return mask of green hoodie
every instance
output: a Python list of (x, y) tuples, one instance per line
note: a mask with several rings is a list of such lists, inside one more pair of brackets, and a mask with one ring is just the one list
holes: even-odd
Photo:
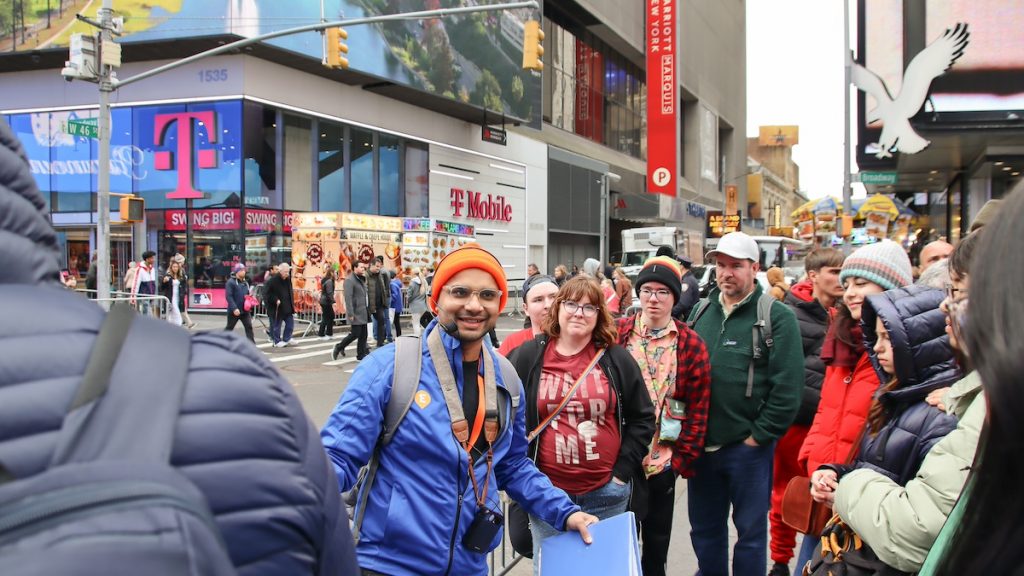
[(763, 291), (759, 284), (755, 284), (755, 290), (726, 317), (720, 301), (720, 290), (716, 288), (709, 295), (709, 305), (693, 328), (706, 343), (710, 357), (711, 371), (711, 397), (707, 433), (706, 446), (724, 446), (740, 442), (751, 436), (762, 446), (774, 441), (784, 434), (794, 419), (800, 404), (804, 379), (802, 342), (794, 313), (779, 301), (772, 305), (770, 318), (774, 343), (769, 352), (755, 363), (752, 396), (747, 398), (746, 393), (753, 341), (753, 327), (757, 320), (757, 302)]

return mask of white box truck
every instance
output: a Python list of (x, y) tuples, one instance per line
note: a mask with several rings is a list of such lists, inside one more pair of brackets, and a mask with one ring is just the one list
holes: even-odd
[(659, 247), (664, 246), (670, 246), (678, 254), (685, 254), (686, 250), (683, 232), (680, 228), (669, 226), (628, 229), (622, 231), (622, 251), (616, 261), (613, 256), (613, 261), (619, 263), (626, 275), (632, 278), (637, 274), (647, 259), (654, 257)]

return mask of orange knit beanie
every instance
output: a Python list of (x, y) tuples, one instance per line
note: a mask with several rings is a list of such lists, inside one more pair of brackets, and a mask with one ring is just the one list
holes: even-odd
[(478, 243), (469, 243), (447, 254), (440, 262), (435, 271), (432, 284), (432, 296), (428, 302), (432, 312), (437, 313), (437, 301), (443, 288), (453, 276), (464, 270), (476, 268), (489, 273), (494, 279), (498, 288), (502, 293), (499, 305), (499, 314), (507, 304), (508, 296), (508, 287), (503, 267), (494, 255), (484, 249)]

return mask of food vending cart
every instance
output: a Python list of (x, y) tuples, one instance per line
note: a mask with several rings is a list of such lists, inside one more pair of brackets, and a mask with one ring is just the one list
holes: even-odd
[(471, 225), (426, 218), (404, 218), (402, 222), (402, 231), (401, 267), (405, 275), (411, 274), (413, 268), (422, 268), (433, 269), (448, 252), (475, 240), (475, 228)]
[(383, 255), (387, 268), (398, 268), (402, 265), (401, 252), (402, 219), (398, 218), (361, 214), (329, 212), (295, 214), (292, 232), (293, 287), (297, 313), (313, 310), (319, 310), (320, 282), (328, 266), (336, 271), (335, 292), (335, 313), (339, 315), (345, 312), (342, 284), (357, 262), (369, 263), (378, 255)]

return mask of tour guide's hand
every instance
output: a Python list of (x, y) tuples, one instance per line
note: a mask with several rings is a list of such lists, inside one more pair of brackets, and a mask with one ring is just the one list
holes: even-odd
[(579, 511), (570, 515), (566, 521), (566, 531), (578, 531), (585, 544), (592, 544), (592, 538), (587, 527), (598, 522), (599, 518), (581, 511)]

